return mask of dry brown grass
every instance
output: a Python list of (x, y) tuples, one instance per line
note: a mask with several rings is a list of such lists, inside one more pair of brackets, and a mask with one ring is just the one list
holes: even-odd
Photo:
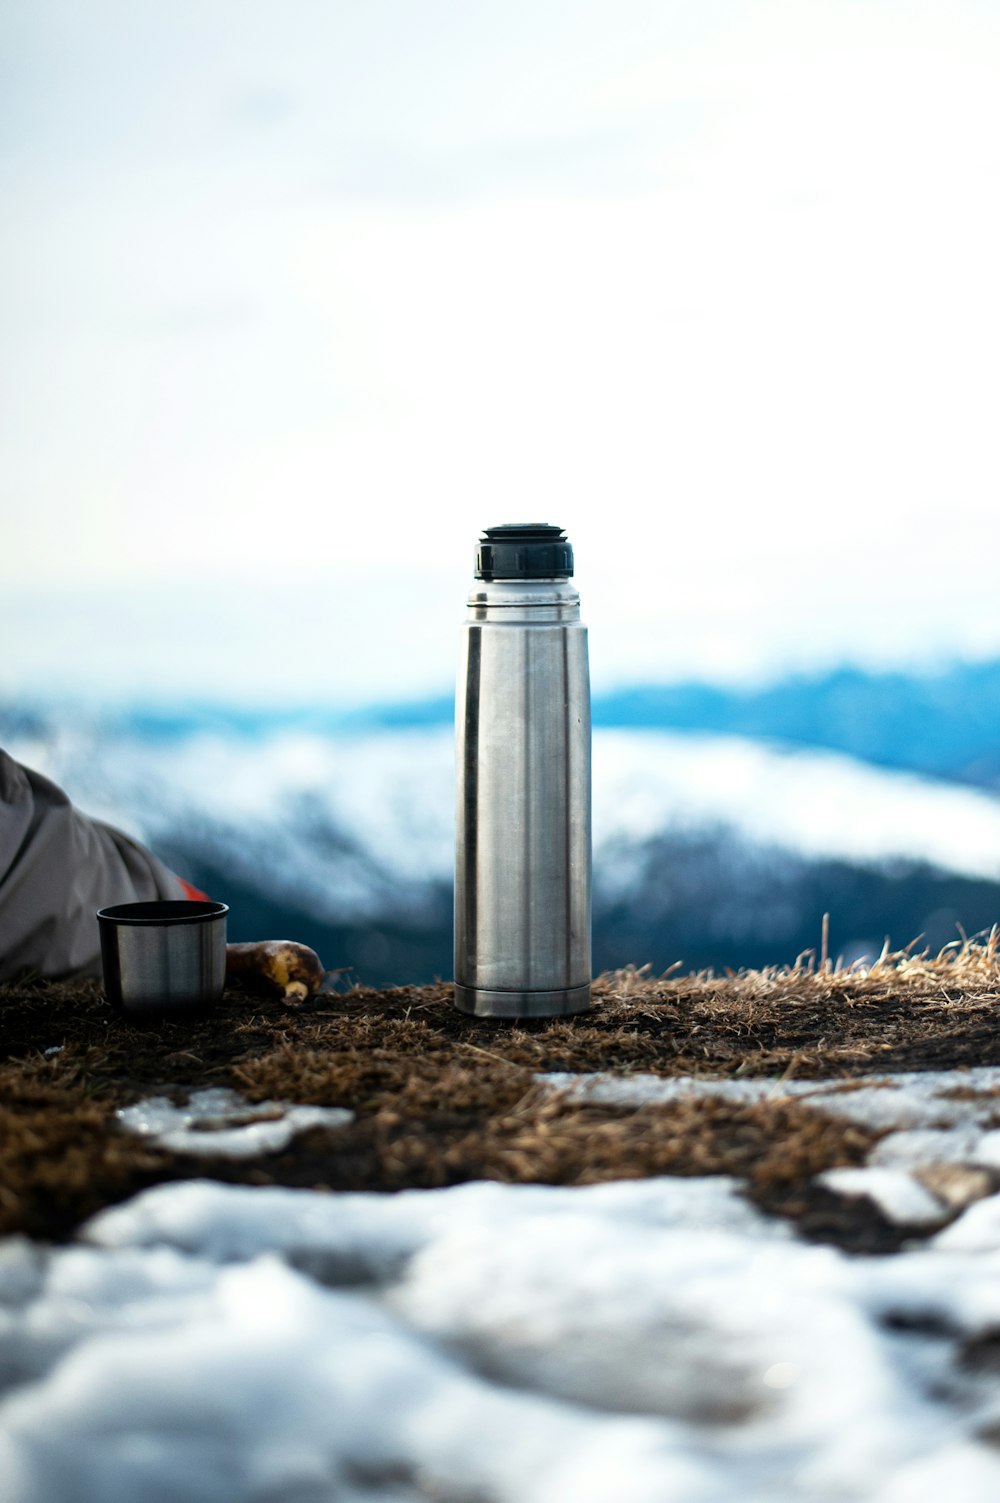
[[(231, 989), (219, 1009), (203, 1018), (134, 1025), (110, 1012), (95, 982), (0, 986), (0, 1229), (64, 1237), (90, 1212), (158, 1179), (207, 1173), (225, 1180), (388, 1190), (481, 1178), (571, 1184), (663, 1173), (739, 1175), (760, 1204), (798, 1216), (811, 1233), (854, 1246), (885, 1246), (891, 1235), (857, 1204), (850, 1227), (810, 1181), (823, 1168), (862, 1161), (872, 1135), (784, 1098), (747, 1106), (705, 1096), (636, 1109), (585, 1105), (538, 1088), (536, 1072), (561, 1071), (855, 1079), (874, 1072), (1000, 1062), (1000, 936), (995, 932), (930, 956), (910, 950), (883, 955), (874, 966), (846, 970), (807, 955), (796, 966), (730, 975), (661, 976), (631, 967), (598, 979), (591, 1012), (575, 1019), (513, 1023), (468, 1019), (453, 1010), (449, 984), (323, 994), (297, 1010)], [(246, 1165), (161, 1154), (116, 1129), (113, 1109), (154, 1091), (183, 1098), (189, 1090), (215, 1084), (233, 1085), (251, 1098), (349, 1106), (358, 1116), (350, 1128), (304, 1134), (285, 1151)]]
[(26, 1060), (20, 1067), (2, 1072), (3, 1099), (0, 1103), (0, 1232), (46, 1230), (72, 1225), (143, 1183), (151, 1183), (161, 1176), (168, 1159), (110, 1129), (107, 1108), (89, 1098), (82, 1080), (44, 1060)]

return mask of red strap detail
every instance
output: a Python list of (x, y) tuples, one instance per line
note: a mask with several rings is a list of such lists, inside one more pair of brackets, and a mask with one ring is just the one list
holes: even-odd
[(210, 901), (207, 894), (180, 877), (176, 877), (185, 895), (189, 900), (198, 901)]

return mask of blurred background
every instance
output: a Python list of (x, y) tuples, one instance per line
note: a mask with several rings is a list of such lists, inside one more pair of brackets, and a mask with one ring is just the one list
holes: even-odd
[(1000, 919), (1000, 598), (995, 579), (1000, 460), (1000, 14), (985, 0), (897, 4), (879, 0), (600, 0), (176, 0), (160, 7), (115, 0), (5, 0), (0, 10), (0, 315), (4, 420), (0, 442), (0, 743), (63, 784), (82, 807), (131, 829), (232, 908), (232, 938), (285, 934), (317, 945), (327, 964), (376, 984), (450, 975), (451, 697), (460, 625), (479, 529), (500, 521), (553, 520), (570, 533), (591, 641), (595, 707), (595, 962), (693, 966), (779, 963), (816, 944), (828, 910), (833, 952), (850, 960), (921, 936), (933, 949)]

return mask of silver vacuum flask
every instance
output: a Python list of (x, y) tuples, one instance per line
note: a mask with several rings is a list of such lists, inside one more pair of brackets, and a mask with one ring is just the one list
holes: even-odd
[(587, 633), (580, 619), (579, 594), (572, 585), (573, 551), (560, 528), (543, 524), (514, 524), (487, 529), (479, 544), (475, 587), (470, 597), (457, 690), (457, 844), (455, 890), (455, 1002), (464, 1013), (496, 1017), (544, 1017), (581, 1012), (589, 1006), (591, 982), (591, 733)]

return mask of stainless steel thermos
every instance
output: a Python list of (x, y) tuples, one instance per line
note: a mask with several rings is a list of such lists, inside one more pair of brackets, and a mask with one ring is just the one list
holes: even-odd
[(572, 585), (573, 551), (561, 528), (544, 524), (513, 524), (486, 529), (478, 548), (475, 586), (469, 598), (457, 693), (457, 837), (455, 891), (455, 1001), (462, 1012), (493, 1017), (541, 1017), (580, 1012), (589, 1006), (591, 979), (591, 736), (587, 633), (580, 619), (579, 594)]

